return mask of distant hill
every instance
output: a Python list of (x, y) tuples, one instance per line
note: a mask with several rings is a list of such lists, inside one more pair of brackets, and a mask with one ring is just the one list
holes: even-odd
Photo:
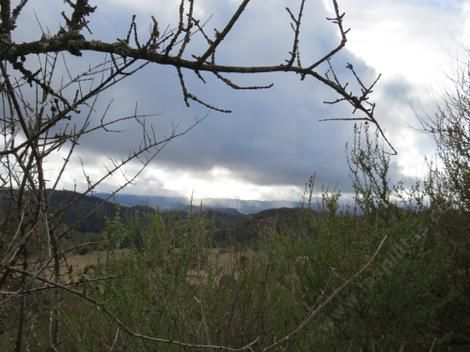
[[(244, 214), (250, 214), (259, 212), (264, 210), (284, 207), (289, 208), (295, 208), (300, 206), (300, 202), (284, 201), (269, 201), (247, 200), (228, 199), (218, 198), (208, 198), (203, 200), (202, 205), (202, 209), (218, 209), (226, 211), (232, 209)], [(110, 198), (110, 194), (106, 193), (97, 193), (93, 196), (105, 199), (110, 199), (110, 201), (121, 205), (128, 206), (144, 205), (162, 210), (173, 210), (178, 209), (183, 210), (188, 209), (189, 205), (188, 198), (180, 197), (146, 196), (119, 194), (115, 195)], [(194, 204), (194, 209), (199, 208), (200, 204)]]
[(135, 206), (125, 207), (106, 201), (101, 198), (93, 196), (88, 196), (80, 197), (80, 193), (65, 191), (55, 191), (51, 194), (49, 207), (53, 212), (64, 207), (70, 205), (64, 213), (62, 221), (76, 230), (80, 232), (87, 232), (98, 233), (104, 230), (107, 219), (112, 219), (119, 212), (121, 220), (125, 223), (135, 216), (136, 212), (144, 212), (153, 211), (152, 208), (144, 206)]
[[(159, 210), (163, 216), (177, 224), (188, 216), (189, 208), (184, 199), (165, 197), (148, 197), (148, 202), (144, 202), (145, 197), (124, 195), (114, 198), (114, 203), (106, 201), (106, 194), (101, 193), (90, 196), (81, 197), (79, 193), (63, 190), (50, 193), (49, 209), (52, 213), (65, 208), (61, 220), (63, 224), (68, 225), (72, 230), (71, 237), (79, 242), (82, 234), (99, 236), (105, 228), (107, 219), (113, 219), (117, 213), (124, 224), (133, 220), (138, 213), (153, 213)], [(283, 207), (275, 209), (268, 209), (247, 214), (230, 207), (221, 207), (226, 203), (222, 200), (217, 200), (214, 207), (202, 207), (194, 206), (191, 210), (194, 216), (208, 218), (213, 234), (213, 238), (217, 245), (225, 245), (248, 242), (255, 239), (264, 234), (272, 233), (272, 231), (293, 232), (305, 231), (303, 224), (305, 209)], [(239, 204), (244, 203), (244, 209), (252, 210), (275, 205), (275, 202), (239, 201)], [(5, 200), (0, 199), (0, 211), (8, 204)]]
[(156, 209), (165, 210), (186, 209), (188, 206), (188, 199), (181, 197), (174, 197), (152, 196), (145, 196), (133, 195), (119, 194), (111, 196), (109, 193), (95, 193), (94, 196), (95, 197), (106, 200), (109, 200), (109, 202), (118, 204), (124, 206), (130, 207), (135, 206), (147, 206)]
[[(118, 211), (122, 220), (126, 221), (135, 215), (136, 212), (150, 211), (154, 211), (153, 208), (142, 206), (125, 207), (106, 201), (101, 198), (92, 196), (81, 196), (81, 194), (73, 191), (62, 190), (60, 191), (48, 191), (49, 201), (49, 213), (60, 213), (60, 222), (81, 233), (98, 233), (104, 230), (106, 219), (112, 219)], [(8, 207), (10, 200), (7, 192), (0, 192), (0, 210), (4, 210)]]

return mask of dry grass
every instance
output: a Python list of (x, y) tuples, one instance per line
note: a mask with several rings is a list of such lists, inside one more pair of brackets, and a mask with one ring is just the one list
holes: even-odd
[[(255, 255), (254, 250), (246, 250), (240, 251), (233, 248), (213, 248), (207, 249), (208, 253), (208, 265), (217, 267), (230, 272), (234, 271), (243, 261)], [(96, 265), (106, 260), (107, 251), (92, 251), (82, 255), (74, 255), (67, 258), (68, 265), (72, 267), (74, 272), (82, 272), (87, 266)], [(131, 253), (131, 249), (122, 249), (114, 251), (115, 255), (121, 256), (122, 255), (127, 255)], [(66, 264), (64, 262), (64, 268), (67, 268)]]
[[(81, 275), (86, 268), (93, 265), (94, 266), (105, 261), (107, 253), (106, 251), (92, 251), (82, 255), (75, 255), (67, 257), (67, 263), (63, 262), (62, 267), (63, 273), (68, 272), (70, 267), (75, 275)], [(114, 251), (115, 255), (117, 254), (118, 256), (127, 255), (130, 253), (130, 249), (122, 249)]]
[[(198, 269), (196, 268), (188, 271), (186, 279), (190, 287), (196, 289), (208, 284), (218, 287), (222, 285), (227, 281), (234, 280), (238, 275), (238, 271), (245, 265), (256, 255), (260, 255), (251, 249), (239, 250), (231, 247), (226, 248), (208, 248), (205, 252), (207, 256), (207, 264)], [(107, 258), (108, 252), (104, 251), (92, 251), (82, 255), (74, 255), (67, 258), (67, 263), (63, 262), (61, 268), (61, 275), (64, 280), (68, 281), (72, 280), (77, 282), (83, 279), (94, 278), (96, 270), (95, 266), (105, 262)], [(119, 256), (123, 256), (131, 254), (132, 249), (123, 249), (114, 251), (113, 255)], [(215, 269), (215, 277), (209, 282), (207, 267)]]

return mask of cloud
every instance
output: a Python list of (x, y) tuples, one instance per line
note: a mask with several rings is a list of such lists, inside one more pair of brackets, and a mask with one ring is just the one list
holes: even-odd
[[(173, 142), (159, 156), (154, 166), (194, 174), (204, 174), (207, 180), (214, 179), (211, 169), (227, 169), (234, 182), (280, 187), (301, 186), (312, 172), (320, 170), (324, 184), (348, 183), (344, 152), (344, 146), (351, 127), (338, 123), (318, 123), (320, 118), (350, 115), (349, 107), (329, 107), (321, 102), (332, 97), (331, 92), (318, 82), (310, 81), (300, 82), (296, 76), (278, 75), (251, 77), (230, 76), (236, 81), (253, 84), (275, 83), (274, 88), (266, 91), (238, 92), (228, 88), (207, 75), (208, 84), (202, 84), (196, 77), (189, 74), (187, 84), (198, 96), (218, 106), (232, 108), (234, 114), (224, 115), (211, 112), (207, 119), (187, 135)], [(172, 123), (178, 123), (183, 127), (191, 124), (195, 116), (203, 116), (207, 110), (196, 105), (189, 110), (184, 106), (177, 78), (173, 69), (152, 66), (135, 75), (102, 97), (101, 111), (112, 97), (115, 101), (111, 114), (127, 115), (133, 111), (135, 101), (139, 102), (139, 112), (156, 112), (161, 114), (152, 120), (162, 135), (167, 133)], [(239, 23), (239, 27), (222, 47), (220, 55), (221, 60), (228, 63), (254, 65), (264, 63), (275, 64), (287, 57), (292, 38), (287, 18), (282, 6), (264, 6), (256, 3)], [(329, 14), (323, 6), (313, 11), (312, 4), (308, 9), (311, 18), (307, 17), (302, 47), (308, 48), (304, 60), (315, 60), (337, 44), (337, 34), (334, 26), (323, 19)], [(120, 134), (92, 135), (83, 140), (80, 147), (83, 155), (97, 152), (114, 156), (125, 155), (139, 140), (140, 133), (138, 124), (123, 124), (121, 128), (127, 132)], [(371, 78), (373, 71), (365, 66), (359, 59), (345, 52), (337, 61), (342, 73), (346, 61), (354, 61), (357, 69)], [(224, 17), (232, 11), (221, 11)], [(261, 24), (256, 18), (265, 20)]]
[[(160, 194), (189, 193), (192, 189), (208, 197), (231, 197), (271, 199), (280, 197), (294, 199), (311, 173), (317, 171), (318, 183), (351, 190), (344, 145), (352, 137), (352, 124), (340, 122), (317, 122), (324, 117), (351, 117), (351, 107), (343, 105), (332, 106), (321, 103), (335, 96), (326, 86), (312, 80), (299, 81), (299, 77), (284, 74), (251, 76), (229, 75), (231, 79), (244, 84), (275, 84), (272, 89), (264, 91), (234, 91), (206, 73), (207, 84), (202, 83), (194, 74), (187, 72), (187, 84), (195, 95), (215, 105), (234, 110), (230, 115), (211, 112), (205, 121), (187, 134), (168, 145), (129, 191), (142, 194), (153, 192)], [(455, 7), (444, 1), (428, 1), (357, 0), (341, 2), (347, 14), (346, 22), (352, 29), (348, 46), (333, 60), (340, 76), (351, 79), (345, 67), (347, 62), (352, 62), (359, 75), (370, 83), (379, 71), (385, 73), (376, 91), (377, 117), (401, 155), (394, 162), (393, 177), (410, 176), (423, 172), (412, 167), (421, 153), (425, 153), (429, 147), (420, 136), (409, 129), (414, 114), (410, 104), (424, 96), (422, 88), (441, 59), (442, 46), (449, 41), (446, 32), (461, 33), (465, 22), (459, 11), (462, 7), (468, 10), (468, 3), (460, 2)], [(207, 113), (207, 109), (194, 104), (189, 109), (185, 107), (176, 73), (173, 68), (150, 65), (101, 96), (97, 109), (97, 118), (111, 99), (115, 99), (109, 114), (120, 116), (132, 113), (137, 101), (139, 112), (160, 114), (149, 119), (161, 136), (167, 135), (175, 123), (183, 129)], [(217, 54), (221, 63), (243, 65), (277, 64), (287, 57), (291, 48), (292, 34), (284, 7), (296, 2), (276, 0), (271, 2), (253, 1)], [(95, 36), (113, 41), (127, 31), (131, 13), (137, 13), (141, 35), (148, 31), (150, 14), (156, 14), (162, 28), (176, 20), (178, 1), (122, 0), (102, 0), (90, 24)], [(301, 40), (302, 61), (313, 62), (338, 43), (338, 34), (334, 25), (324, 19), (332, 13), (328, 0), (308, 1)], [(139, 144), (140, 126), (134, 123), (124, 123), (119, 126), (125, 132), (117, 134), (93, 134), (82, 140), (79, 153), (95, 176), (108, 156), (122, 157)], [(213, 16), (207, 27), (209, 34), (215, 26), (220, 29), (238, 6), (239, 1), (204, 0), (196, 2), (198, 14), (204, 18)], [(77, 177), (73, 170), (80, 164), (76, 160), (62, 183), (69, 187)], [(203, 41), (197, 39), (190, 52), (197, 54), (203, 49)], [(103, 185), (104, 189), (114, 187), (123, 180), (116, 179)]]
[(438, 70), (448, 62), (449, 51), (453, 53), (456, 43), (460, 44), (460, 33), (462, 33), (466, 17), (462, 9), (468, 6), (468, 1), (408, 0), (400, 0), (396, 1), (384, 0), (370, 1), (362, 0), (351, 2), (345, 2), (345, 10), (347, 14), (347, 20), (352, 29), (349, 38), (349, 48), (378, 70), (387, 75), (400, 75), (417, 85), (426, 85), (430, 83), (430, 78), (437, 81), (444, 78)]

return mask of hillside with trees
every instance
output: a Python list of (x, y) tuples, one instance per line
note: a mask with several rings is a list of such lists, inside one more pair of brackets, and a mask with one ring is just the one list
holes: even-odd
[[(345, 48), (348, 32), (338, 1), (331, 0), (331, 17), (326, 20), (337, 29), (337, 45), (306, 63), (301, 40), (306, 0), (298, 0), (295, 9), (286, 8), (292, 37), (286, 57), (273, 58), (277, 64), (250, 65), (219, 62), (218, 50), (245, 13), (250, 0), (242, 0), (215, 33), (209, 31), (194, 9), (195, 0), (179, 0), (174, 24), (163, 29), (157, 14), (150, 17), (149, 31), (143, 36), (136, 16), (131, 16), (127, 33), (117, 33), (112, 40), (90, 30), (101, 3), (87, 0), (64, 1), (54, 28), (44, 27), (25, 41), (16, 39), (27, 7), (47, 6), (41, 2), (0, 0), (0, 140), (0, 351), (273, 351), (464, 352), (470, 349), (470, 79), (468, 66), (453, 79), (454, 89), (448, 92), (435, 114), (418, 116), (422, 131), (433, 137), (440, 163), (429, 165), (428, 176), (412, 185), (394, 181), (390, 175), (391, 158), (397, 153), (377, 118), (371, 95), (380, 77), (366, 82), (350, 63), (346, 67), (351, 82), (342, 81), (332, 60)], [(346, 150), (353, 192), (353, 203), (343, 208), (340, 190), (319, 192), (320, 205), (315, 204), (315, 176), (307, 181), (302, 208), (284, 208), (243, 215), (233, 211), (195, 210), (161, 212), (145, 206), (121, 207), (90, 195), (113, 176), (120, 180), (108, 199), (135, 181), (170, 141), (184, 136), (205, 118), (197, 118), (186, 130), (173, 127), (168, 135), (158, 135), (149, 121), (153, 116), (139, 113), (137, 106), (130, 116), (108, 116), (109, 105), (99, 112), (98, 97), (150, 64), (173, 69), (180, 86), (184, 105), (196, 104), (216, 113), (230, 113), (216, 101), (207, 101), (192, 92), (186, 81), (191, 74), (205, 84), (215, 84), (207, 76), (235, 91), (269, 89), (271, 85), (241, 85), (230, 74), (264, 74), (295, 75), (302, 82), (312, 80), (329, 89), (334, 98), (327, 105), (346, 104), (354, 113), (338, 120), (355, 121), (353, 143)], [(142, 133), (134, 138), (137, 146), (124, 156), (108, 155), (98, 173), (87, 171), (85, 159), (73, 173), (81, 182), (78, 192), (58, 190), (72, 158), (92, 134), (119, 136), (121, 122), (134, 123)], [(86, 255), (94, 255), (92, 264), (74, 265)], [(97, 56), (103, 61), (93, 66)]]

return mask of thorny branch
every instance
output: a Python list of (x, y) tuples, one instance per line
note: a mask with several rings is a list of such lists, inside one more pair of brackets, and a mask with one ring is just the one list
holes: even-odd
[[(122, 174), (124, 181), (112, 192), (111, 197), (135, 180), (168, 143), (190, 131), (205, 118), (198, 118), (186, 129), (173, 128), (167, 136), (158, 136), (152, 124), (146, 122), (153, 116), (138, 113), (117, 117), (109, 117), (110, 102), (100, 116), (97, 102), (100, 94), (150, 64), (175, 67), (185, 104), (198, 103), (210, 110), (225, 113), (232, 112), (193, 94), (186, 82), (186, 73), (194, 73), (205, 84), (204, 72), (212, 75), (232, 89), (254, 90), (271, 88), (273, 84), (240, 86), (233, 77), (237, 74), (291, 73), (299, 75), (301, 80), (308, 78), (321, 82), (337, 94), (338, 98), (328, 104), (347, 103), (352, 107), (352, 116), (335, 120), (359, 120), (373, 123), (395, 154), (394, 149), (374, 115), (376, 105), (369, 101), (378, 78), (369, 85), (360, 78), (352, 65), (347, 66), (359, 86), (360, 92), (355, 94), (337, 75), (331, 62), (332, 58), (346, 46), (348, 30), (344, 26), (345, 14), (340, 11), (337, 0), (332, 0), (333, 14), (328, 20), (338, 28), (339, 42), (335, 47), (307, 65), (301, 62), (301, 29), (306, 17), (306, 0), (299, 0), (299, 10), (286, 9), (293, 33), (292, 44), (286, 58), (280, 58), (279, 64), (260, 66), (227, 65), (218, 63), (217, 54), (244, 13), (249, 10), (250, 0), (240, 0), (240, 4), (225, 25), (211, 36), (207, 28), (210, 19), (197, 19), (195, 8), (197, 0), (179, 0), (177, 25), (162, 28), (156, 16), (151, 16), (150, 32), (145, 36), (138, 31), (137, 17), (133, 14), (127, 31), (114, 42), (103, 41), (94, 35), (92, 17), (99, 9), (88, 0), (65, 0), (59, 29), (56, 33), (44, 32), (42, 24), (40, 36), (28, 42), (15, 42), (12, 35), (25, 8), (31, 5), (29, 0), (19, 0), (14, 4), (9, 0), (0, 0), (0, 100), (2, 107), (0, 119), (0, 205), (2, 209), (0, 220), (0, 293), (3, 302), (20, 299), (15, 349), (21, 350), (27, 301), (31, 295), (52, 291), (50, 299), (58, 303), (61, 291), (73, 294), (96, 306), (117, 325), (116, 340), (120, 331), (143, 340), (176, 345), (184, 348), (225, 350), (230, 351), (253, 350), (257, 339), (239, 348), (194, 344), (143, 335), (129, 328), (101, 303), (75, 289), (63, 279), (59, 269), (63, 262), (67, 263), (67, 254), (62, 245), (68, 229), (61, 226), (61, 218), (73, 202), (52, 211), (50, 204), (53, 191), (57, 189), (78, 148), (83, 137), (93, 132), (114, 133), (122, 132), (117, 125), (123, 122), (135, 122), (142, 130), (138, 146), (122, 159), (110, 159), (111, 165), (105, 166), (102, 175), (93, 179), (83, 167), (87, 188), (77, 196), (82, 198), (115, 174)], [(102, 63), (90, 67), (82, 72), (75, 73), (68, 62), (72, 56), (81, 57), (87, 52), (102, 53), (105, 57)], [(338, 295), (361, 271), (340, 287), (295, 330), (264, 350), (277, 348), (304, 329), (305, 325), (316, 316), (316, 312)], [(54, 351), (59, 343), (59, 311), (53, 308), (50, 313), (50, 349)], [(46, 179), (45, 163), (56, 156), (59, 151), (64, 152), (62, 161), (52, 179)], [(138, 166), (131, 176), (123, 171), (130, 164)], [(62, 64), (65, 75), (57, 75), (57, 67)], [(200, 38), (204, 44), (203, 48), (195, 38)], [(320, 72), (326, 65), (327, 73)], [(91, 216), (93, 209), (85, 216)]]
[[(97, 8), (90, 5), (88, 0), (74, 2), (66, 1), (73, 11), (70, 18), (63, 14), (67, 25), (53, 35), (44, 35), (38, 40), (25, 43), (15, 43), (5, 39), (0, 42), (0, 60), (7, 60), (18, 67), (25, 67), (19, 61), (29, 55), (62, 52), (68, 52), (79, 57), (86, 51), (99, 52), (121, 57), (127, 60), (143, 60), (150, 63), (172, 66), (177, 69), (185, 102), (194, 101), (216, 111), (228, 112), (231, 110), (218, 108), (192, 94), (184, 86), (184, 69), (198, 73), (206, 71), (214, 73), (220, 79), (227, 83), (222, 77), (223, 73), (251, 74), (256, 73), (287, 72), (299, 74), (301, 78), (312, 77), (333, 89), (341, 97), (333, 103), (348, 102), (353, 108), (353, 116), (357, 111), (365, 115), (357, 118), (367, 120), (378, 127), (381, 135), (386, 137), (374, 115), (374, 106), (368, 102), (375, 82), (367, 87), (356, 75), (351, 65), (347, 65), (361, 85), (361, 93), (357, 95), (348, 89), (348, 85), (341, 83), (338, 77), (316, 71), (322, 64), (326, 63), (346, 45), (348, 29), (344, 27), (345, 14), (340, 11), (337, 0), (333, 0), (334, 16), (327, 19), (337, 26), (340, 37), (339, 44), (314, 62), (303, 66), (300, 60), (300, 34), (306, 0), (300, 1), (300, 8), (296, 17), (291, 9), (287, 8), (294, 34), (292, 49), (286, 63), (268, 66), (249, 66), (221, 65), (216, 63), (216, 52), (247, 8), (250, 0), (244, 0), (221, 31), (216, 30), (215, 38), (211, 39), (204, 31), (199, 20), (194, 18), (194, 0), (181, 0), (179, 8), (179, 22), (176, 29), (160, 33), (156, 19), (152, 17), (153, 26), (149, 36), (143, 45), (136, 28), (135, 16), (133, 16), (127, 35), (113, 43), (105, 42), (95, 39), (86, 39), (81, 32), (84, 28), (88, 28), (89, 18)], [(201, 32), (208, 46), (202, 55), (185, 55), (190, 45), (192, 36)], [(11, 18), (3, 10), (4, 25)], [(397, 153), (390, 142), (386, 139), (393, 153)], [(230, 80), (232, 88), (239, 86)], [(21, 7), (16, 13), (16, 18), (21, 12)], [(10, 27), (3, 25), (5, 32)], [(172, 54), (175, 48), (177, 53)]]

